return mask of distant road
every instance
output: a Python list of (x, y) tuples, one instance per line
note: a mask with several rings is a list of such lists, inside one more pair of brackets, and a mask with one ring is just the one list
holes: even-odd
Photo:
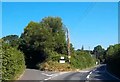
[(26, 69), (25, 73), (24, 74), (21, 78), (20, 80), (40, 80), (44, 81), (51, 80), (64, 80), (69, 81), (76, 80), (76, 82), (84, 81), (89, 82), (89, 81), (96, 82), (94, 81), (100, 82), (104, 82), (108, 81), (109, 82), (109, 81), (114, 82), (112, 81), (116, 82), (120, 82), (120, 80), (116, 78), (107, 72), (105, 68), (106, 68), (106, 65), (101, 65), (97, 67), (90, 70), (79, 71), (75, 72), (47, 72), (31, 69)]

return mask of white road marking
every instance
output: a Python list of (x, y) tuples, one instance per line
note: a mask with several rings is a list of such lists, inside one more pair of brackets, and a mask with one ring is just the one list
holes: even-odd
[(80, 72), (84, 72), (85, 73), (90, 71), (78, 71)]
[(90, 77), (90, 76), (94, 70), (92, 70), (87, 76), (86, 78), (89, 79)]
[(86, 78), (89, 79), (90, 75), (88, 74)]
[(91, 75), (92, 74), (92, 70), (89, 74)]
[[(43, 80), (49, 80), (59, 75), (65, 74), (66, 73), (70, 73), (68, 72), (60, 72), (60, 73), (48, 75), (49, 76), (51, 77), (48, 78)], [(44, 73), (43, 72), (43, 74), (44, 74)], [(46, 75), (46, 74), (45, 73), (45, 75)]]
[(51, 75), (44, 73), (41, 74), (48, 76), (52, 76), (56, 74), (49, 74)]
[(48, 80), (52, 78), (50, 77), (46, 79), (43, 80)]

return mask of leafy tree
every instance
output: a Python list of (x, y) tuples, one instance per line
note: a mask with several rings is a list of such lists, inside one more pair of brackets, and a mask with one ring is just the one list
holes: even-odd
[(36, 67), (33, 65), (35, 65), (39, 62), (41, 62), (47, 58), (47, 54), (46, 56), (45, 52), (47, 49), (51, 49), (52, 45), (52, 41), (51, 39), (52, 37), (50, 32), (48, 31), (50, 30), (44, 27), (39, 23), (33, 22), (31, 21), (28, 25), (24, 30), (24, 32), (21, 36), (20, 39), (21, 37), (21, 43), (19, 47), (19, 49), (23, 51), (25, 53), (26, 63), (28, 66), (29, 64), (28, 68), (29, 66)]
[(79, 49), (75, 50), (78, 51), (82, 51)]
[(62, 22), (60, 18), (56, 17), (45, 17), (47, 18), (43, 18), (41, 22), (39, 23), (31, 21), (24, 30), (24, 31), (21, 36), (20, 38), (21, 40), (19, 47), (19, 49), (25, 53), (26, 64), (29, 68), (29, 66), (36, 67), (34, 66), (38, 63), (40, 63), (46, 60), (49, 56), (48, 51), (54, 51), (60, 54), (65, 54), (67, 53), (66, 48), (67, 50), (66, 44), (65, 33), (62, 26)]
[(106, 56), (105, 54), (106, 58), (114, 54), (114, 46), (110, 45), (107, 49), (106, 52)]
[(51, 28), (51, 31), (56, 33), (57, 32), (63, 27), (62, 19), (58, 17), (49, 17), (51, 16), (43, 18), (41, 22), (39, 23), (43, 23), (41, 24), (45, 27), (47, 27)]
[(66, 41), (65, 37), (66, 39), (65, 33), (64, 29), (63, 31), (64, 26), (62, 22), (62, 19), (58, 17), (45, 17), (45, 19), (44, 17), (40, 23), (44, 26), (49, 28), (52, 35), (52, 38), (54, 50), (55, 51), (61, 54), (67, 54), (66, 49), (67, 47), (66, 44), (67, 46)]
[(72, 43), (70, 43), (70, 49), (71, 55), (76, 53), (75, 52), (75, 51)]
[(120, 44), (115, 44), (117, 45), (111, 45), (107, 48), (105, 56), (106, 60), (107, 59), (110, 57), (114, 57), (115, 56), (116, 58), (116, 54), (118, 57), (118, 54), (120, 50), (119, 51), (120, 47), (119, 49)]
[(2, 38), (3, 39), (5, 43), (7, 43), (13, 47), (18, 47), (19, 43), (19, 36), (17, 35), (9, 35)]
[(107, 56), (106, 55), (107, 61), (107, 65), (108, 71), (112, 72), (113, 74), (120, 78), (120, 70), (119, 72), (120, 66), (119, 68), (120, 64), (120, 44), (114, 44), (116, 45), (112, 45), (108, 47), (106, 52)]
[(81, 50), (84, 50), (84, 47), (83, 44)]
[(95, 47), (93, 51), (93, 52), (96, 57), (96, 58), (100, 60), (100, 62), (103, 62), (104, 60), (105, 50), (100, 46), (102, 45), (99, 45)]

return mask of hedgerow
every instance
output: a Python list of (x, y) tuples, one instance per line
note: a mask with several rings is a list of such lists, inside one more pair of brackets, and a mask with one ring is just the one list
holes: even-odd
[[(117, 44), (113, 46), (112, 54), (111, 52), (110, 54), (112, 55), (108, 55), (107, 58), (107, 67), (108, 71), (120, 78), (120, 71), (119, 71), (120, 69), (119, 65), (120, 67), (120, 44)], [(110, 51), (110, 46), (107, 50), (107, 52)]]
[(81, 51), (77, 54), (72, 55), (71, 59), (71, 63), (72, 67), (80, 69), (82, 69), (96, 65), (95, 64), (95, 60), (96, 62), (95, 58), (92, 57), (89, 53), (82, 51)]
[(5, 80), (14, 80), (18, 78), (23, 72), (25, 69), (25, 64), (24, 57), (23, 53), (18, 50), (17, 49), (12, 47), (6, 43), (2, 43), (2, 55), (1, 53), (2, 57), (2, 81), (5, 82)]

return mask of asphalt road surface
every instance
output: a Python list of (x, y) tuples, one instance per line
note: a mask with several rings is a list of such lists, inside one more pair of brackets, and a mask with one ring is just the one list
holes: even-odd
[(49, 82), (51, 79), (51, 82), (55, 81), (59, 82), (60, 81), (64, 82), (62, 81), (68, 82), (66, 81), (71, 82), (83, 82), (81, 81), (86, 82), (90, 82), (90, 81), (94, 82), (98, 81), (96, 82), (107, 82), (105, 81), (110, 82), (120, 82), (120, 80), (112, 75), (106, 71), (106, 65), (101, 65), (99, 66), (98, 66), (92, 69), (85, 70), (73, 72), (47, 72), (31, 69), (26, 69), (25, 73), (24, 74), (21, 78), (20, 80), (34, 80), (47, 81)]

